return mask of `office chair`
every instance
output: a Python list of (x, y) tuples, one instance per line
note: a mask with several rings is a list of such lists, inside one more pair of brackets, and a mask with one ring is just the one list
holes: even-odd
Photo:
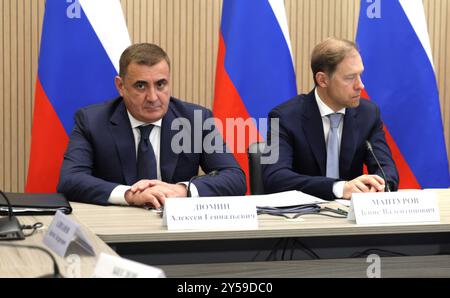
[(264, 153), (265, 148), (266, 144), (265, 142), (256, 142), (251, 144), (250, 144), (247, 151), (249, 163), (249, 171), (250, 191), (252, 195), (264, 194), (264, 187), (262, 177), (261, 154)]

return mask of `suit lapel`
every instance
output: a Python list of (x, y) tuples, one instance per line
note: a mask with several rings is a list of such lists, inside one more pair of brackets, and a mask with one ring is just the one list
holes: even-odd
[(356, 110), (352, 108), (347, 108), (344, 119), (344, 124), (342, 134), (342, 138), (340, 152), (340, 161), (339, 165), (340, 171), (340, 177), (343, 178), (349, 177), (349, 173), (352, 162), (353, 157), (355, 153), (356, 147), (356, 140), (358, 136), (357, 119), (357, 115)]
[(169, 107), (167, 112), (162, 121), (161, 128), (160, 161), (160, 165), (162, 180), (168, 182), (172, 182), (172, 179), (178, 159), (178, 155), (174, 153), (171, 146), (171, 142), (173, 137), (178, 131), (171, 130), (171, 125), (176, 116), (173, 110), (173, 105), (169, 103)]
[(325, 176), (326, 174), (326, 146), (324, 138), (323, 127), (322, 120), (320, 114), (315, 98), (314, 91), (308, 94), (308, 98), (304, 101), (305, 107), (302, 117), (302, 126), (308, 142), (319, 166), (321, 174)]
[(117, 149), (123, 172), (124, 177), (127, 185), (131, 185), (135, 183), (137, 179), (136, 152), (135, 142), (131, 126), (123, 99), (117, 107), (110, 119), (110, 129)]

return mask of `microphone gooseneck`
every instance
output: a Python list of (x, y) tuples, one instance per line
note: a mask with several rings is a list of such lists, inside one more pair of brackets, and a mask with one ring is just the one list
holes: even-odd
[(54, 278), (63, 278), (63, 277), (60, 272), (57, 262), (54, 256), (46, 249), (42, 247), (33, 245), (19, 245), (7, 243), (0, 243), (0, 246), (3, 246), (17, 248), (25, 248), (30, 249), (39, 250), (43, 252), (49, 256), (52, 261), (53, 265), (53, 273), (54, 274), (41, 276), (45, 278), (49, 277)]
[(211, 177), (217, 175), (219, 171), (218, 170), (214, 170), (205, 175), (198, 175), (194, 176), (189, 180), (187, 188), (187, 197), (191, 197), (191, 190), (190, 190), (192, 182), (198, 179), (206, 177), (211, 176)]
[(385, 173), (378, 160), (374, 152), (370, 142), (367, 139), (366, 142), (366, 146), (368, 150), (371, 154), (376, 162), (376, 163), (382, 174), (383, 178), (385, 182), (385, 190), (386, 192), (390, 192), (389, 184), (386, 177)]
[(13, 212), (12, 206), (9, 200), (6, 195), (0, 189), (0, 195), (4, 198), (7, 203), (8, 207), (8, 218), (0, 218), (0, 240), (21, 240), (25, 239), (25, 235), (24, 235), (20, 224)]
[(12, 206), (9, 200), (5, 194), (4, 193), (4, 192), (0, 190), (0, 194), (5, 200), (7, 204), (8, 208), (8, 216), (11, 221), (13, 214)]

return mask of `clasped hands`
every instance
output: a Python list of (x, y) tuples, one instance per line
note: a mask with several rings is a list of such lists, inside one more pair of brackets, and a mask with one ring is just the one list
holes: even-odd
[(384, 179), (377, 175), (362, 175), (350, 181), (346, 181), (344, 185), (343, 198), (346, 199), (350, 199), (352, 194), (352, 193), (373, 192), (384, 192), (385, 187), (385, 183)]
[(163, 182), (159, 180), (150, 180), (144, 179), (139, 181), (132, 185), (130, 189), (126, 191), (125, 195), (125, 199), (129, 205), (140, 206), (149, 206), (153, 207), (157, 209), (162, 207), (165, 203), (165, 199), (171, 197), (187, 197), (187, 187), (183, 184), (171, 184)]

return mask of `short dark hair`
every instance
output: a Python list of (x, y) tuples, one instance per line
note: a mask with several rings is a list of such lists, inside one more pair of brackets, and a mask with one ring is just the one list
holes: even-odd
[(317, 86), (317, 82), (315, 76), (319, 72), (323, 72), (331, 76), (332, 76), (336, 69), (338, 64), (343, 61), (346, 56), (350, 51), (354, 49), (358, 51), (357, 45), (353, 42), (348, 40), (331, 37), (329, 37), (315, 46), (312, 52), (311, 57), (311, 67), (315, 84)]
[(140, 65), (144, 65), (151, 66), (155, 65), (165, 59), (170, 69), (170, 60), (166, 52), (162, 48), (157, 45), (149, 43), (140, 43), (129, 46), (122, 54), (119, 61), (119, 74), (123, 79), (126, 74), (127, 68), (131, 63), (136, 63)]

